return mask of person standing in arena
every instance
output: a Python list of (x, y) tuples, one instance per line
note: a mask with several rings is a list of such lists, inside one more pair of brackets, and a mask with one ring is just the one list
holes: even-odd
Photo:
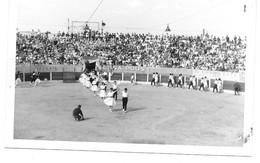
[(113, 97), (115, 100), (116, 102), (117, 100), (117, 95), (118, 85), (116, 81), (114, 81), (114, 84), (113, 82), (112, 87), (114, 92)]
[(38, 86), (40, 83), (41, 82), (40, 77), (40, 73), (38, 72), (36, 76), (35, 85), (33, 86)]
[[(103, 82), (104, 82), (106, 86), (108, 83), (109, 78), (108, 77), (107, 72), (104, 72), (102, 78), (103, 78)], [(105, 90), (106, 92), (106, 87)]]
[(193, 89), (196, 90), (197, 90), (197, 79), (195, 75), (193, 75)]
[(193, 81), (193, 76), (190, 76), (189, 81), (189, 85), (188, 89), (190, 89), (191, 85), (194, 90)]
[(93, 91), (95, 97), (97, 94), (98, 88), (97, 84), (98, 86), (98, 78), (96, 77), (97, 78), (93, 78), (92, 85), (90, 89)]
[(222, 82), (221, 78), (219, 78), (217, 84), (217, 86), (218, 90), (217, 88), (218, 92), (219, 93), (220, 93), (222, 89)]
[(114, 90), (113, 92), (113, 88), (110, 88), (110, 90), (107, 94), (107, 97), (104, 101), (105, 104), (109, 106), (109, 110), (110, 112), (114, 111), (112, 110), (114, 105), (116, 105), (116, 102), (114, 98), (113, 97), (113, 96), (115, 92)]
[(133, 75), (132, 73), (131, 77), (130, 81), (131, 79), (131, 84), (134, 85), (135, 81), (134, 73)]
[(85, 78), (84, 82), (84, 86), (88, 89), (92, 87), (92, 85), (90, 81), (90, 75), (86, 75)]
[(182, 74), (179, 74), (177, 85), (177, 88), (179, 85), (181, 89), (182, 87)]
[(239, 95), (240, 87), (239, 83), (236, 81), (235, 80), (234, 87), (235, 95)]
[(218, 79), (215, 79), (213, 85), (214, 83), (213, 88), (213, 92), (214, 94), (216, 89), (216, 93), (218, 93), (218, 89), (217, 85), (218, 83)]
[(154, 82), (156, 87), (159, 86), (159, 75), (157, 71), (155, 74), (155, 81)]
[(123, 92), (122, 90), (122, 98), (123, 106), (123, 110), (126, 114), (127, 110), (126, 112), (127, 108), (128, 98), (129, 96), (127, 90), (127, 88), (125, 88)]
[(155, 86), (155, 73), (153, 73), (152, 77), (151, 86)]
[(208, 81), (206, 76), (205, 76), (203, 81), (205, 90), (204, 91), (206, 92), (208, 88)]
[(81, 108), (81, 105), (77, 105), (79, 106), (73, 110), (73, 117), (76, 121), (80, 121), (85, 119), (84, 118)]
[(33, 81), (34, 83), (36, 79), (36, 74), (34, 70), (31, 76), (31, 81), (30, 85), (32, 85)]
[(169, 87), (171, 85), (172, 88), (173, 86), (173, 75), (174, 74), (170, 73), (168, 81), (168, 83), (167, 87)]
[(205, 91), (204, 82), (205, 84), (204, 80), (205, 80), (202, 76), (199, 89), (200, 92), (202, 87), (204, 92)]
[(102, 100), (105, 99), (106, 95), (106, 91), (105, 90), (106, 86), (104, 82), (103, 81), (100, 87), (100, 90), (99, 95)]
[(21, 78), (20, 71), (18, 71), (16, 75), (15, 86), (16, 86), (21, 83)]

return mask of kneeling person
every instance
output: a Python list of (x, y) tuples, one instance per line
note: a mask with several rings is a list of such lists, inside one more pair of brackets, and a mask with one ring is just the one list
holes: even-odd
[(84, 120), (84, 118), (83, 114), (81, 110), (81, 105), (77, 105), (79, 106), (73, 110), (73, 115), (74, 119), (80, 121), (80, 120)]

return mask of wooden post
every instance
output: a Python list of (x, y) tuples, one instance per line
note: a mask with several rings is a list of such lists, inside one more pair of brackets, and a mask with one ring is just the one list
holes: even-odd
[(199, 87), (199, 83), (198, 82), (199, 80), (197, 76), (196, 78), (196, 84), (197, 90)]
[(184, 83), (183, 84), (185, 89), (187, 87), (186, 78), (186, 76), (182, 76), (184, 77)]
[(149, 81), (149, 73), (147, 73), (147, 84)]
[(52, 72), (50, 72), (50, 81), (52, 81)]
[(158, 84), (160, 85), (162, 82), (161, 77), (161, 73), (159, 76), (159, 80)]
[(208, 85), (209, 89), (210, 92), (211, 86), (211, 79), (209, 77), (208, 82), (209, 80), (208, 84), (209, 83)]
[(23, 82), (25, 82), (25, 73), (23, 71)]
[(122, 81), (124, 81), (124, 73), (122, 71)]
[(223, 94), (224, 92), (224, 80), (222, 80), (222, 83), (221, 88)]

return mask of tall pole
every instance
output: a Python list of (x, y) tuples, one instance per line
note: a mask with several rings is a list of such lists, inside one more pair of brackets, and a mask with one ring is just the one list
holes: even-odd
[(69, 18), (68, 20), (68, 34), (70, 29), (69, 24)]
[(101, 32), (103, 35), (103, 21), (102, 19), (101, 28)]

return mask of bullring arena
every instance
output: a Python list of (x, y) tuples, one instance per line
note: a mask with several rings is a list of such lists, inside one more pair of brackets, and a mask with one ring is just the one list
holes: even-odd
[[(129, 74), (116, 72), (110, 77), (110, 82), (117, 80), (119, 84), (119, 91), (117, 105), (113, 107), (113, 112), (109, 112), (109, 108), (104, 103), (98, 96), (93, 96), (93, 92), (85, 88), (77, 79), (75, 82), (65, 83), (60, 80), (49, 80), (50, 77), (55, 78), (54, 73), (43, 73), (42, 82), (37, 86), (31, 86), (28, 80), (30, 73), (23, 73), (25, 81), (16, 86), (15, 94), (14, 139), (45, 140), (68, 141), (97, 142), (129, 143), (148, 144), (196, 145), (201, 146), (221, 146), (242, 147), (244, 143), (237, 138), (243, 133), (244, 113), (244, 95), (235, 96), (233, 92), (212, 93), (212, 90), (205, 91), (190, 90), (186, 88), (169, 88), (162, 83), (157, 87), (151, 87), (150, 82), (150, 74), (137, 74), (134, 70), (135, 76), (139, 77), (146, 81), (146, 77), (149, 82), (138, 82), (134, 85), (130, 84), (129, 78)], [(129, 98), (127, 113), (122, 112), (122, 107), (121, 92), (124, 88), (128, 88)], [(85, 120), (78, 122), (73, 119), (72, 112), (80, 103), (85, 119)], [(226, 82), (228, 87), (233, 84)], [(167, 77), (162, 75), (161, 80)], [(78, 71), (76, 78), (80, 75)], [(108, 85), (108, 90), (111, 86), (112, 85)]]

